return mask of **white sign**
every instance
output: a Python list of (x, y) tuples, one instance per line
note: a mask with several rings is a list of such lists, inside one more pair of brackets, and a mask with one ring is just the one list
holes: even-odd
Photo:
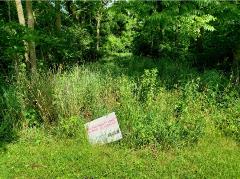
[(122, 136), (117, 119), (115, 114), (114, 112), (107, 115), (92, 121), (85, 124), (85, 127), (87, 131), (89, 140), (92, 144), (100, 143), (100, 144), (113, 142), (121, 139), (122, 137)]

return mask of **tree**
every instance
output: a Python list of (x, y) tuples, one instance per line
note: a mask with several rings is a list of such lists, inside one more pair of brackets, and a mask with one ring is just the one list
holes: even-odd
[(96, 28), (96, 50), (99, 51), (100, 37), (100, 27), (101, 23), (102, 15), (100, 10), (97, 11), (96, 19), (97, 23)]
[(11, 21), (11, 5), (10, 1), (6, 1), (8, 6), (8, 19), (10, 23)]
[[(17, 11), (19, 22), (20, 25), (25, 26), (26, 24), (25, 25), (25, 21), (22, 5), (21, 0), (15, 0)], [(29, 63), (28, 49), (28, 45), (26, 41), (24, 39), (23, 44), (24, 42), (25, 52), (24, 54), (26, 63)], [(18, 64), (19, 66), (17, 59), (16, 61), (16, 71), (18, 68)]]
[(158, 57), (176, 58), (180, 57), (183, 59), (188, 58), (189, 54), (189, 49), (193, 41), (194, 41), (201, 36), (201, 29), (208, 31), (214, 31), (214, 27), (210, 23), (215, 20), (215, 17), (210, 14), (204, 12), (203, 8), (207, 7), (207, 4), (202, 3), (201, 5), (196, 2), (181, 2), (179, 1), (175, 2), (161, 1), (143, 2), (133, 1), (131, 6), (137, 15), (139, 26), (139, 32), (136, 37), (134, 42), (135, 48), (135, 52), (138, 54), (153, 56)]
[[(29, 47), (29, 55), (31, 72), (34, 73), (36, 72), (37, 68), (36, 57), (35, 44), (34, 40), (30, 40), (28, 43)], [(32, 3), (31, 0), (26, 0), (26, 5), (27, 17), (28, 23), (28, 27), (32, 32), (34, 29), (34, 19), (32, 7)]]
[(62, 1), (59, 0), (55, 1), (55, 4), (56, 8), (55, 6), (56, 12), (56, 27), (57, 31), (60, 31), (61, 29), (61, 2)]
[[(25, 53), (25, 59), (27, 66), (30, 66), (30, 69), (32, 73), (35, 73), (37, 68), (36, 59), (35, 43), (34, 40), (28, 40), (28, 44), (24, 39)], [(28, 28), (30, 29), (30, 34), (34, 29), (34, 19), (32, 7), (32, 3), (30, 0), (26, 0), (27, 21)], [(23, 26), (26, 26), (25, 17), (24, 19), (24, 14), (22, 6), (21, 0), (15, 0), (16, 4), (17, 12), (18, 14), (19, 24)]]
[(22, 5), (21, 0), (15, 0), (17, 10), (19, 22), (21, 26), (22, 25), (25, 26), (25, 21)]

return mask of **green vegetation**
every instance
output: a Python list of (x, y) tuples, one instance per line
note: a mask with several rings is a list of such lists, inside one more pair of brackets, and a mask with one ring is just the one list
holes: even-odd
[[(200, 74), (182, 65), (180, 74), (177, 78), (178, 83), (173, 82), (174, 79), (170, 77), (166, 78), (166, 74), (170, 75), (173, 71), (177, 71), (178, 66), (171, 66), (165, 62), (154, 62), (149, 59), (135, 58), (125, 56), (123, 57), (106, 59), (86, 66), (76, 67), (64, 73), (43, 73), (35, 77), (33, 81), (28, 81), (25, 77), (18, 88), (23, 90), (4, 92), (5, 100), (10, 102), (15, 95), (14, 103), (8, 104), (10, 109), (16, 108), (16, 103), (18, 99), (19, 111), (12, 111), (11, 116), (6, 115), (6, 119), (23, 123), (23, 129), (16, 143), (10, 144), (3, 148), (1, 163), (2, 177), (80, 177), (111, 177), (115, 176), (122, 177), (174, 176), (179, 177), (239, 177), (239, 144), (228, 137), (239, 140), (239, 125), (236, 117), (239, 113), (239, 98), (235, 98), (234, 89), (228, 82), (225, 86), (218, 86), (229, 80), (215, 71), (210, 71)], [(119, 142), (105, 146), (88, 146), (84, 132), (83, 123), (99, 117), (113, 111), (116, 112), (124, 138)], [(135, 61), (141, 62), (144, 67), (146, 62), (149, 66), (146, 70)], [(20, 122), (18, 113), (24, 114)], [(161, 69), (165, 69), (164, 73), (160, 73)], [(35, 89), (29, 89), (30, 84)], [(35, 104), (28, 103), (35, 100)], [(209, 75), (213, 80), (209, 81)]]
[(21, 135), (21, 139), (16, 143), (9, 144), (4, 151), (0, 153), (0, 177), (3, 178), (58, 178), (92, 178), (90, 177), (99, 178), (156, 178), (160, 177), (195, 178), (238, 178), (240, 174), (239, 165), (240, 156), (239, 147), (236, 143), (228, 139), (223, 139), (216, 136), (209, 136), (200, 141), (198, 145), (193, 147), (188, 147), (180, 150), (176, 149), (167, 150), (163, 151), (159, 150), (153, 146), (148, 146), (142, 149), (135, 150), (124, 147), (117, 144), (113, 144), (105, 146), (94, 146), (84, 145), (80, 140), (70, 140), (55, 138), (51, 135), (47, 135), (41, 130), (32, 129), (27, 131), (23, 131)]
[[(240, 80), (239, 72), (240, 56), (239, 43), (240, 15), (239, 2), (201, 1), (188, 2), (182, 1), (83, 1), (46, 1), (16, 0), (14, 1), (0, 1), (0, 173), (0, 178), (92, 178), (157, 178), (161, 177), (192, 178), (238, 178), (240, 174)], [(124, 138), (117, 142), (100, 146), (96, 145), (92, 146), (88, 142), (84, 124), (112, 112), (115, 112)]]

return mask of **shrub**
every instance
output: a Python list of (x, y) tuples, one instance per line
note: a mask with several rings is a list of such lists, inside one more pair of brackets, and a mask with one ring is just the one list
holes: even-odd
[(71, 138), (77, 138), (81, 140), (81, 142), (85, 143), (86, 141), (86, 132), (84, 126), (84, 119), (83, 119), (79, 117), (75, 117), (73, 116), (68, 119), (59, 119), (59, 123), (55, 129), (55, 133), (60, 137)]
[(145, 71), (140, 82), (140, 93), (134, 93), (137, 84), (127, 78), (122, 78), (120, 89), (120, 107), (117, 113), (121, 122), (126, 139), (130, 143), (135, 146), (140, 146), (152, 143), (164, 145), (180, 146), (197, 142), (198, 140), (204, 133), (205, 122), (201, 110), (203, 101), (198, 91), (198, 82), (193, 81), (186, 85), (183, 92), (177, 90), (169, 91), (161, 87), (157, 87), (156, 80), (157, 70), (153, 69), (151, 70), (145, 70)]

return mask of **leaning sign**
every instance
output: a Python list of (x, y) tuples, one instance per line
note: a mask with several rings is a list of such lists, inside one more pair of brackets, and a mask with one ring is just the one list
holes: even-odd
[(113, 142), (121, 139), (122, 137), (122, 136), (117, 119), (115, 114), (114, 112), (107, 115), (92, 121), (85, 124), (85, 127), (87, 131), (90, 143), (95, 144), (101, 144)]

